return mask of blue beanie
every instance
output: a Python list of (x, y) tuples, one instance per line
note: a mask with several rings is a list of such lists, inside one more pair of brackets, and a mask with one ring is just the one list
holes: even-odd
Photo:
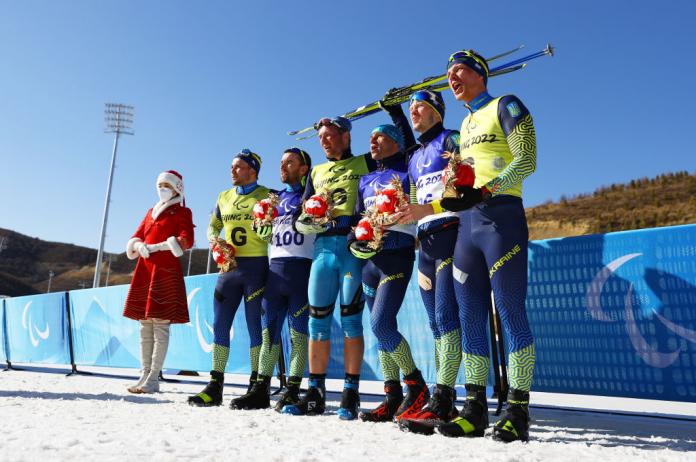
[(342, 116), (337, 116), (333, 118), (323, 118), (318, 121), (314, 126), (315, 130), (319, 130), (323, 126), (327, 126), (331, 125), (336, 127), (345, 132), (350, 132), (352, 128), (352, 124), (350, 120)]
[(429, 106), (438, 113), (440, 117), (442, 122), (444, 122), (445, 110), (445, 103), (442, 95), (438, 92), (427, 90), (421, 90), (413, 93), (410, 99), (410, 104), (414, 104), (416, 102), (423, 102)]
[(485, 58), (484, 58), (473, 50), (462, 50), (454, 53), (449, 57), (447, 68), (448, 70), (456, 64), (463, 64), (470, 68), (483, 77), (485, 83), (487, 83), (489, 71), (488, 63)]
[(372, 130), (371, 134), (382, 133), (390, 138), (395, 141), (401, 150), (405, 149), (405, 145), (403, 137), (401, 133), (394, 125), (388, 124), (384, 124), (376, 127)]
[(239, 158), (246, 162), (250, 166), (255, 170), (258, 176), (260, 171), (262, 160), (261, 162), (261, 157), (257, 154), (246, 148), (240, 151), (240, 152), (236, 154), (234, 158)]

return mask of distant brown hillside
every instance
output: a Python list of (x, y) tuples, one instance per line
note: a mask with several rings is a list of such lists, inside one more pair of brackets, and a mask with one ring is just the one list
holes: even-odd
[[(685, 171), (657, 176), (651, 179), (645, 178), (632, 181), (628, 184), (616, 184), (598, 189), (595, 193), (569, 198), (562, 197), (559, 202), (551, 202), (527, 209), (531, 240), (681, 224), (696, 223), (696, 176)], [(0, 238), (6, 237), (6, 247), (0, 251), (0, 295), (16, 296), (33, 293), (41, 293), (47, 290), (49, 270), (55, 273), (51, 286), (51, 291), (71, 290), (92, 285), (96, 250), (69, 244), (48, 242), (0, 228)], [(101, 279), (103, 286), (106, 282), (107, 264), (111, 256), (111, 266), (108, 285), (129, 284), (135, 263), (122, 254), (105, 255)], [(195, 250), (192, 258), (191, 275), (204, 273), (208, 250)], [(188, 262), (187, 253), (180, 261), (185, 275)]]
[(696, 223), (696, 175), (684, 171), (660, 175), (652, 179), (644, 178), (633, 180), (627, 184), (614, 184), (598, 189), (594, 193), (570, 198), (562, 197), (559, 202), (550, 202), (526, 210), (530, 231), (530, 239), (540, 239), (665, 226)]
[[(69, 244), (49, 242), (0, 228), (0, 238), (6, 238), (4, 248), (0, 253), (0, 295), (14, 296), (46, 292), (48, 287), (49, 271), (53, 271), (54, 275), (51, 284), (51, 291), (63, 291), (92, 286), (97, 250)], [(108, 271), (108, 285), (129, 284), (135, 264), (123, 254), (105, 254), (100, 283), (105, 286)], [(207, 250), (194, 250), (190, 275), (205, 273)], [(186, 274), (188, 262), (188, 252), (181, 260), (182, 268)], [(110, 270), (108, 270), (109, 258), (111, 258)]]

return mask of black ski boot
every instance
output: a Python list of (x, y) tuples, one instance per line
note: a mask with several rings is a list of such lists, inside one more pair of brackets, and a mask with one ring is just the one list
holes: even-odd
[(188, 404), (199, 407), (220, 406), (222, 403), (222, 399), (224, 379), (224, 373), (215, 371), (210, 371), (211, 380), (201, 392), (188, 398)]
[(280, 397), (280, 398), (276, 403), (274, 409), (278, 412), (282, 412), (283, 408), (287, 405), (295, 405), (299, 403), (300, 399), (300, 385), (288, 383), (286, 389)]
[(399, 428), (404, 431), (427, 435), (433, 435), (435, 427), (452, 419), (457, 416), (456, 408), (453, 403), (456, 398), (455, 390), (449, 386), (437, 384), (434, 392), (428, 405), (420, 412), (409, 418), (403, 417), (399, 420)]
[(438, 432), (444, 436), (455, 437), (482, 437), (489, 424), (486, 394), (486, 387), (472, 384), (466, 384), (466, 400), (462, 409), (458, 416), (449, 422), (441, 424), (438, 428)]
[(366, 412), (362, 412), (358, 415), (362, 421), (369, 422), (387, 422), (392, 421), (396, 413), (404, 399), (401, 384), (395, 380), (391, 380), (384, 383), (385, 398), (379, 406), (371, 411)]
[(360, 399), (359, 392), (353, 388), (344, 388), (343, 390), (341, 402), (337, 414), (341, 420), (353, 420), (357, 418), (360, 410)]
[(430, 392), (420, 372), (417, 368), (414, 372), (404, 377), (404, 381), (407, 387), (407, 393), (403, 401), (395, 414), (395, 418), (398, 422), (402, 417), (406, 418), (415, 416), (418, 413), (426, 406), (430, 397)]
[(493, 439), (499, 441), (507, 442), (520, 441), (527, 442), (529, 438), (529, 411), (528, 407), (529, 401), (529, 392), (515, 389), (509, 389), (507, 407), (505, 413), (493, 428)]
[(252, 371), (250, 375), (248, 387), (246, 393), (250, 393), (254, 385), (257, 381), (258, 377), (258, 372), (256, 371)]
[(302, 396), (297, 404), (289, 404), (284, 406), (282, 410), (282, 414), (299, 415), (317, 415), (325, 413), (325, 389), (314, 387), (310, 387), (304, 395)]
[(270, 399), (269, 395), (270, 381), (270, 377), (259, 376), (259, 380), (253, 384), (249, 392), (239, 397), (232, 400), (230, 404), (230, 409), (245, 409), (249, 410), (256, 409), (264, 409), (270, 407)]

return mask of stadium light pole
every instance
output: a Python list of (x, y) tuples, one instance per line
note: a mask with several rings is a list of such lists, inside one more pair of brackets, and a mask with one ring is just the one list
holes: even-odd
[(105, 103), (105, 133), (114, 133), (115, 137), (114, 141), (105, 202), (101, 230), (100, 240), (93, 283), (94, 288), (99, 287), (100, 281), (100, 269), (103, 251), (109, 207), (113, 176), (118, 145), (119, 138), (121, 134), (134, 135), (132, 128), (134, 107), (129, 105), (110, 103)]
[(50, 293), (52, 280), (55, 274), (52, 270), (49, 270), (49, 278), (48, 282), (47, 293)]

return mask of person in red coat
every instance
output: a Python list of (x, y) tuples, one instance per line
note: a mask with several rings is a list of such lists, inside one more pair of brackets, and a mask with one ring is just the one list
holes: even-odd
[(140, 321), (142, 371), (139, 382), (127, 389), (132, 393), (153, 393), (159, 391), (159, 376), (168, 349), (170, 324), (189, 322), (188, 309), (183, 275), (178, 258), (194, 244), (194, 234), (191, 210), (185, 207), (183, 179), (178, 172), (171, 170), (160, 174), (157, 179), (158, 202), (149, 210), (132, 238), (128, 241), (126, 252), (129, 259), (138, 259), (126, 300), (123, 316)]

